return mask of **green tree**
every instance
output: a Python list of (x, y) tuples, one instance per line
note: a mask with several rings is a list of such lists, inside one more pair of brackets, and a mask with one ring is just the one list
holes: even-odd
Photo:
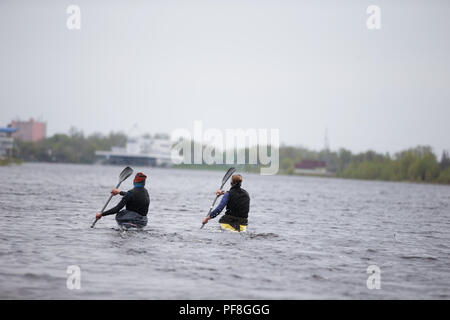
[(441, 171), (438, 178), (437, 177), (437, 182), (440, 183), (446, 184), (450, 184), (450, 167), (447, 167), (445, 170)]
[(450, 158), (448, 154), (448, 151), (444, 150), (442, 154), (441, 160), (439, 166), (440, 166), (440, 170), (445, 170), (450, 167)]
[(281, 161), (281, 165), (280, 166), (284, 173), (291, 175), (293, 174), (295, 170), (294, 169), (294, 161), (290, 158), (285, 158)]

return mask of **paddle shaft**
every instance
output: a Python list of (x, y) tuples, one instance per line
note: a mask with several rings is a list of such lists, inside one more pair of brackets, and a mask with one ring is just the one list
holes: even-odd
[[(101, 213), (103, 213), (113, 196), (113, 194), (111, 194), (108, 199), (106, 203), (103, 208), (102, 207)], [(91, 226), (92, 229), (94, 227), (96, 223), (99, 219), (96, 218), (92, 225)], [(121, 182), (119, 182), (116, 187), (116, 189), (120, 187)]]
[[(217, 195), (212, 204), (209, 210), (207, 215), (205, 216), (207, 217), (209, 216), (217, 200), (220, 196), (221, 195)], [(227, 181), (223, 182), (219, 189), (222, 190), (223, 187), (226, 182)], [(202, 225), (200, 229), (202, 229), (203, 228), (205, 224), (203, 222)]]

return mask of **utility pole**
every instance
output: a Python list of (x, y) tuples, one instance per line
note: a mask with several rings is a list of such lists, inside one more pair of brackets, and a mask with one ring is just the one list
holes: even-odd
[(328, 128), (325, 129), (324, 146), (324, 159), (326, 166), (327, 170), (328, 170), (329, 152), (329, 145), (328, 132)]

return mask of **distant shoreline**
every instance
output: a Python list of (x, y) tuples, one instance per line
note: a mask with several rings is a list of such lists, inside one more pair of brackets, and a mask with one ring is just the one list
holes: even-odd
[(7, 166), (15, 164), (18, 165), (22, 164), (23, 162), (22, 160), (14, 158), (3, 158), (5, 159), (0, 159), (0, 166)]
[[(422, 181), (400, 180), (365, 179), (361, 178), (345, 177), (339, 176), (335, 174), (322, 175), (320, 174), (291, 173), (291, 174), (279, 171), (275, 176), (301, 177), (326, 178), (361, 181), (378, 182), (411, 183), (425, 185), (450, 185), (449, 183), (442, 183), (435, 181)], [(176, 165), (169, 167), (164, 167), (142, 166), (147, 168), (170, 169), (174, 169), (181, 170), (185, 169), (189, 170), (208, 171), (222, 171), (227, 169), (232, 166), (235, 166), (240, 172), (246, 173), (259, 174), (259, 168), (253, 168), (249, 170), (243, 166), (237, 165), (186, 165)], [(84, 163), (62, 162), (32, 161), (24, 161), (17, 159), (5, 161), (0, 159), (0, 166), (7, 166), (13, 164), (18, 164), (16, 165), (37, 163), (50, 164), (61, 164), (84, 165), (88, 166), (93, 165), (122, 167), (121, 165), (115, 164)]]

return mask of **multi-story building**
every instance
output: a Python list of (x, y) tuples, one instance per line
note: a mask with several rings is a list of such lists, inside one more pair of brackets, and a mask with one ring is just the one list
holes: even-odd
[(30, 141), (35, 142), (45, 138), (46, 136), (46, 123), (37, 121), (31, 118), (29, 121), (12, 121), (9, 126), (18, 129), (12, 135), (12, 137), (16, 138), (23, 141)]

